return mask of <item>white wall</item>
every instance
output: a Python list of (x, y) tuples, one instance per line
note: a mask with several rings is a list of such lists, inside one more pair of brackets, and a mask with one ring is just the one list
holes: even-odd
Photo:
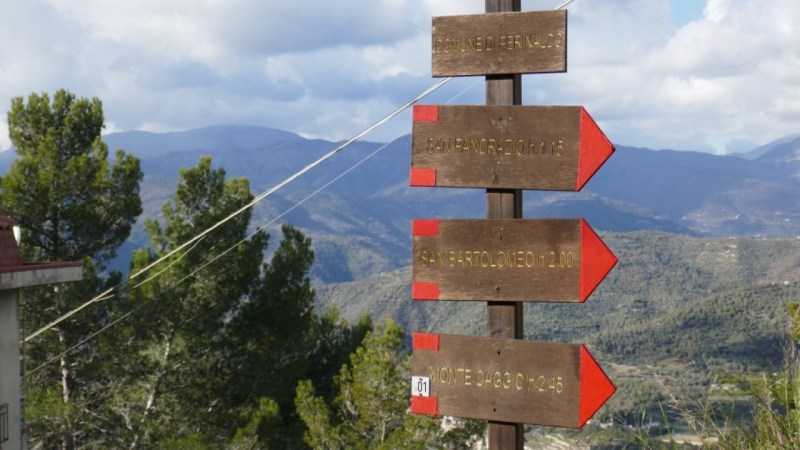
[(20, 411), (20, 368), (18, 296), (18, 289), (0, 290), (0, 403), (8, 403), (8, 424), (9, 440), (0, 444), (1, 450), (17, 450), (21, 448), (20, 435), (21, 424)]

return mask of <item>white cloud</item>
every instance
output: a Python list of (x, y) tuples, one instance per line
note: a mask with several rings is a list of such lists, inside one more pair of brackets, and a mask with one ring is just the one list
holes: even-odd
[(11, 143), (8, 137), (8, 132), (9, 132), (8, 128), (6, 114), (0, 116), (0, 151), (7, 151), (10, 147)]
[[(800, 51), (797, 25), (800, 21), (800, 3), (788, 0), (765, 2), (750, 0), (713, 0), (708, 2), (702, 16), (677, 29), (669, 21), (668, 2), (641, 1), (579, 2), (570, 14), (569, 72), (560, 78), (546, 79), (537, 93), (537, 101), (586, 104), (615, 142), (631, 145), (721, 152), (729, 148), (739, 149), (742, 142), (766, 142), (798, 131), (798, 122), (790, 120), (800, 100), (796, 87), (800, 78)], [(537, 85), (533, 80), (526, 85)]]
[[(113, 129), (175, 130), (224, 123), (258, 124), (331, 139), (347, 138), (437, 81), (430, 76), (430, 25), (432, 16), (481, 13), (484, 2), (452, 0), (394, 0), (321, 2), (308, 7), (273, 0), (144, 0), (135, 2), (48, 0), (29, 2), (0, 1), (0, 114), (13, 97), (65, 87), (81, 96), (100, 96)], [(740, 148), (748, 142), (762, 143), (798, 131), (800, 68), (800, 1), (708, 0), (702, 14), (676, 24), (672, 0), (575, 0), (569, 7), (569, 73), (525, 76), (524, 97), (527, 104), (584, 104), (613, 141), (627, 145), (717, 151)], [(446, 101), (481, 78), (456, 79), (426, 102)], [(389, 139), (409, 128), (410, 123), (397, 119), (371, 139)], [(477, 85), (462, 95), (459, 103), (482, 103), (484, 89)], [(564, 1), (544, 0), (522, 5), (526, 9), (549, 9)], [(0, 127), (0, 146), (8, 146), (5, 130)]]

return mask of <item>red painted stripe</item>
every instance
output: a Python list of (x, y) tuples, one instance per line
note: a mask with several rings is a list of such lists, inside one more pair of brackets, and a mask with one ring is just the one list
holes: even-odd
[(412, 285), (412, 300), (439, 300), (440, 292), (438, 283), (420, 282), (413, 282)]
[(425, 236), (430, 237), (438, 235), (439, 231), (439, 220), (435, 219), (416, 219), (412, 221), (412, 236)]
[(439, 335), (430, 333), (413, 333), (412, 338), (412, 348), (415, 350), (422, 350), (439, 351)]
[(616, 257), (584, 219), (580, 219), (580, 240), (581, 244), (580, 265), (579, 298), (580, 302), (584, 302), (598, 286), (611, 270), (616, 265), (618, 261)]
[(412, 396), (411, 399), (411, 409), (412, 413), (429, 415), (434, 416), (438, 415), (438, 397), (430, 397)]
[(580, 351), (580, 357), (581, 361), (580, 370), (580, 375), (579, 420), (578, 427), (581, 428), (616, 391), (615, 386), (585, 347), (581, 344)]
[(580, 191), (583, 187), (615, 150), (614, 146), (607, 138), (600, 129), (584, 108), (580, 107), (580, 142), (578, 158), (578, 173), (576, 191)]
[(436, 186), (436, 169), (415, 168), (411, 168), (410, 172), (409, 183), (412, 186), (427, 187), (431, 187)]
[(413, 109), (413, 122), (438, 122), (439, 118), (439, 105), (415, 105)]

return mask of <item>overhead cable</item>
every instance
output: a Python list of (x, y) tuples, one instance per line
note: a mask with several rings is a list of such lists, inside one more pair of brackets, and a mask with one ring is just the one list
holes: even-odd
[[(277, 191), (322, 163), (390, 120), (420, 100), (449, 82), (453, 77), (446, 77), (425, 90), (414, 98), (340, 145), (297, 172), (253, 199), (252, 201), (171, 251), (130, 276), (127, 281), (135, 279), (173, 255), (202, 238)], [(57, 325), (92, 304), (108, 298), (111, 293), (121, 285), (119, 285), (108, 289), (92, 299), (62, 315), (25, 338), (24, 342), (30, 341), (49, 329)]]

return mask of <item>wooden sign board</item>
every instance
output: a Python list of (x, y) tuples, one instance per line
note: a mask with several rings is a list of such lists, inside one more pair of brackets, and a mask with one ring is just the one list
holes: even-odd
[(415, 414), (442, 415), (506, 422), (577, 428), (581, 428), (607, 400), (615, 392), (616, 388), (583, 345), (526, 341), (522, 340), (417, 333), (413, 334), (411, 409)]
[(614, 151), (614, 147), (582, 106), (460, 106), (416, 105), (413, 114), (412, 147), (410, 182), (411, 186), (470, 187), (505, 189), (580, 190)]
[(534, 302), (584, 302), (616, 263), (617, 259), (583, 219), (494, 219), (438, 220), (413, 220), (412, 299), (417, 300), (527, 301)]
[(567, 68), (566, 50), (567, 46), (567, 15), (565, 10), (555, 11), (540, 11), (495, 13), (472, 15), (434, 17), (432, 23), (432, 73), (434, 77), (476, 75), (566, 72)]

